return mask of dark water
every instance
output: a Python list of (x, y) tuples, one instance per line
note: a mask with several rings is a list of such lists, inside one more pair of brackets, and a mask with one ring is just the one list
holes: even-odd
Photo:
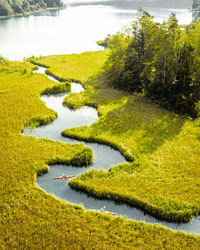
[[(67, 185), (68, 180), (54, 180), (51, 178), (64, 175), (78, 175), (90, 169), (102, 169), (108, 170), (110, 166), (116, 165), (125, 161), (124, 157), (117, 151), (108, 146), (95, 143), (85, 143), (86, 146), (90, 146), (93, 150), (95, 159), (93, 164), (88, 167), (80, 167), (60, 165), (52, 165), (49, 172), (38, 178), (37, 183), (39, 187), (61, 199), (65, 200), (74, 204), (79, 204), (83, 206), (88, 210), (99, 210), (104, 207), (106, 211), (114, 212), (118, 215), (124, 216), (128, 219), (133, 219), (139, 221), (144, 221), (148, 223), (159, 223), (169, 228), (176, 230), (182, 230), (187, 232), (200, 234), (200, 216), (196, 217), (189, 223), (181, 223), (183, 224), (175, 223), (165, 222), (146, 214), (141, 210), (125, 204), (118, 204), (113, 201), (97, 199), (82, 192), (74, 190)], [(61, 131), (67, 128), (84, 125), (90, 125), (98, 120), (97, 112), (94, 108), (88, 107), (84, 107), (78, 110), (73, 111), (63, 106), (62, 103), (67, 93), (50, 96), (42, 96), (41, 98), (46, 104), (50, 108), (58, 112), (58, 118), (52, 123), (48, 125), (34, 129), (34, 130), (25, 129), (24, 135), (33, 135), (37, 137), (43, 137), (64, 142), (79, 143), (75, 140), (73, 140), (61, 136)], [(76, 93), (84, 90), (80, 84), (73, 83), (71, 92)], [(39, 72), (44, 72), (44, 70), (40, 68)]]
[(142, 7), (153, 15), (156, 21), (162, 22), (165, 18), (166, 20), (172, 12), (176, 13), (177, 18), (180, 23), (189, 24), (192, 19), (192, 12), (188, 10), (192, 8), (192, 0), (145, 0), (147, 1), (139, 0), (69, 0), (67, 3), (68, 9), (60, 10), (45, 11), (26, 16), (6, 18), (0, 19), (0, 54), (12, 60), (21, 60), (25, 57), (33, 55), (37, 56), (40, 55), (79, 53), (86, 51), (97, 50), (101, 49), (96, 45), (96, 41), (102, 39), (108, 34), (112, 34), (119, 30), (122, 26), (127, 24), (136, 19), (137, 8)]

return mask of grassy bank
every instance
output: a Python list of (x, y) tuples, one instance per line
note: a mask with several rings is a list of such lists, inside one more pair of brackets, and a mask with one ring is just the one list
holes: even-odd
[(130, 159), (134, 159), (134, 162), (114, 168), (107, 173), (103, 174), (97, 171), (83, 175), (76, 179), (70, 182), (71, 186), (87, 191), (97, 196), (111, 198), (120, 201), (124, 201), (140, 207), (157, 217), (172, 221), (189, 221), (191, 218), (199, 213), (199, 205), (200, 201), (198, 196), (199, 178), (200, 173), (199, 168), (200, 143), (199, 138), (200, 131), (199, 124), (199, 120), (192, 121), (184, 117), (169, 112), (147, 101), (142, 96), (129, 96), (125, 94), (119, 93), (102, 84), (102, 88), (98, 86), (98, 90), (92, 95), (90, 90), (93, 83), (90, 83), (87, 91), (83, 94), (78, 94), (83, 97), (75, 98), (75, 95), (67, 97), (66, 103), (71, 103), (72, 106), (76, 99), (76, 106), (78, 106), (77, 100), (85, 100), (80, 104), (93, 102), (97, 104), (100, 117), (99, 121), (94, 124), (90, 127), (85, 127), (69, 129), (64, 131), (63, 135), (75, 138), (80, 138), (89, 141), (96, 141), (109, 144), (115, 146), (126, 156)]
[[(70, 145), (51, 141), (47, 139), (41, 139), (20, 135), (28, 121), (35, 117), (47, 117), (56, 116), (55, 112), (46, 108), (45, 104), (39, 99), (40, 95), (47, 87), (51, 87), (55, 84), (42, 75), (32, 73), (32, 67), (29, 63), (13, 62), (0, 62), (0, 143), (1, 147), (0, 154), (0, 223), (1, 227), (0, 234), (0, 249), (7, 249), (114, 249), (118, 248), (123, 249), (162, 249), (166, 248), (170, 249), (174, 248), (179, 249), (199, 249), (200, 245), (200, 237), (194, 235), (190, 235), (165, 229), (158, 225), (151, 225), (126, 220), (122, 218), (113, 218), (109, 216), (94, 212), (85, 212), (83, 208), (79, 206), (74, 206), (57, 199), (38, 188), (36, 184), (36, 175), (48, 171), (47, 163), (63, 162), (69, 163), (76, 159), (80, 152), (84, 152), (87, 149), (82, 145), (76, 144)], [(44, 122), (44, 118), (40, 119)]]
[[(168, 112), (153, 104), (148, 102), (139, 96), (130, 96), (120, 93), (107, 87), (102, 85), (102, 90), (99, 86), (95, 95), (86, 94), (90, 91), (91, 85), (84, 94), (78, 94), (86, 96), (85, 103), (90, 102), (94, 102), (98, 104), (98, 109), (100, 116), (100, 120), (90, 127), (73, 128), (63, 131), (63, 135), (75, 138), (80, 138), (89, 141), (96, 141), (112, 145), (120, 150), (129, 159), (136, 159), (131, 163), (116, 167), (107, 173), (105, 172), (93, 171), (78, 178), (70, 182), (71, 186), (87, 191), (99, 197), (105, 197), (114, 199), (118, 201), (125, 201), (129, 203), (140, 207), (157, 217), (172, 221), (188, 221), (199, 212), (198, 184), (199, 166), (199, 121), (191, 121), (184, 117)], [(68, 96), (66, 101), (70, 102), (72, 97)], [(111, 95), (106, 95), (106, 90)], [(76, 101), (83, 98), (79, 97)]]
[(74, 81), (83, 83), (91, 77), (99, 72), (100, 69), (106, 60), (108, 52), (106, 51), (99, 51), (94, 53), (88, 52), (87, 52), (80, 54), (62, 55), (56, 56), (58, 55), (52, 56), (45, 56), (38, 58), (33, 57), (29, 58), (30, 61), (39, 65), (47, 68), (47, 73), (51, 75), (52, 74), (57, 79), (61, 81), (66, 80)]
[[(105, 85), (103, 75), (96, 80), (91, 80), (85, 85), (86, 89), (84, 93), (68, 95), (65, 101), (65, 104), (75, 108), (85, 105), (92, 105), (98, 107), (100, 119), (90, 127), (84, 126), (84, 127), (68, 129), (63, 132), (64, 135), (89, 141), (96, 141), (108, 144), (118, 149), (130, 160), (134, 160), (133, 162), (113, 168), (110, 172), (105, 173), (94, 171), (85, 174), (71, 181), (70, 185), (76, 188), (82, 189), (99, 197), (105, 197), (114, 199), (118, 201), (124, 201), (140, 207), (157, 217), (172, 221), (188, 221), (200, 212), (199, 206), (200, 202), (199, 193), (199, 178), (200, 174), (199, 167), (200, 144), (199, 137), (200, 131), (199, 120), (192, 121), (186, 117), (169, 112), (163, 109), (140, 96), (135, 96), (116, 90)], [(59, 73), (55, 69), (55, 74)]]

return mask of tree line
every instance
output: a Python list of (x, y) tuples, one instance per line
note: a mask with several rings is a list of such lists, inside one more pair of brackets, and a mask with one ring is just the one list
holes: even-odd
[(109, 36), (108, 45), (111, 51), (108, 60), (105, 65), (105, 71), (108, 83), (113, 86), (131, 92), (139, 92), (168, 109), (195, 117), (199, 114), (200, 106), (200, 20), (185, 27), (180, 26), (174, 14), (171, 15), (168, 20), (161, 23), (155, 22), (150, 14), (139, 8), (137, 21), (132, 22), (130, 27), (112, 36)]
[(63, 0), (0, 0), (0, 16), (5, 16), (21, 14), (25, 14), (31, 12), (33, 12), (39, 10), (47, 9), (48, 8), (63, 7), (64, 5), (62, 1)]

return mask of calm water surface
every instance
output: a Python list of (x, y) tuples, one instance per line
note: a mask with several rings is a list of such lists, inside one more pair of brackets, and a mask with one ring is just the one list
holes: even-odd
[(150, 12), (155, 18), (155, 20), (161, 22), (168, 17), (173, 11), (176, 15), (180, 23), (190, 23), (192, 19), (192, 14), (189, 10), (192, 5), (192, 0), (135, 0), (88, 0), (69, 0), (67, 3), (68, 9), (60, 10), (45, 11), (26, 16), (6, 18), (0, 20), (0, 54), (10, 59), (17, 60), (21, 60), (25, 57), (31, 56), (59, 54), (79, 53), (85, 51), (100, 50), (95, 41), (102, 39), (108, 34), (113, 34), (123, 26), (136, 19), (137, 8), (142, 7)]
[[(140, 209), (124, 204), (119, 204), (115, 202), (104, 199), (98, 199), (88, 195), (83, 192), (76, 191), (68, 186), (68, 180), (54, 180), (51, 178), (63, 175), (77, 175), (85, 172), (91, 169), (103, 169), (108, 170), (112, 166), (125, 162), (125, 158), (117, 151), (108, 146), (95, 143), (85, 143), (85, 145), (91, 147), (94, 153), (94, 163), (88, 167), (80, 167), (60, 165), (52, 165), (49, 172), (38, 178), (37, 183), (41, 188), (59, 198), (75, 204), (79, 204), (88, 210), (99, 210), (104, 207), (108, 211), (114, 212), (118, 215), (126, 216), (126, 218), (149, 223), (159, 223), (169, 228), (176, 230), (182, 230), (187, 232), (200, 234), (200, 216), (196, 217), (189, 223), (181, 223), (183, 224), (175, 223), (165, 222), (155, 218), (145, 213)], [(63, 106), (62, 103), (67, 93), (62, 94), (47, 96), (42, 96), (41, 99), (45, 102), (48, 107), (57, 111), (58, 115), (57, 119), (53, 122), (45, 126), (42, 126), (33, 130), (25, 129), (24, 135), (32, 135), (41, 138), (43, 137), (64, 142), (74, 143), (78, 143), (78, 141), (61, 136), (61, 131), (67, 128), (84, 125), (90, 125), (99, 119), (96, 109), (89, 107), (84, 107), (78, 110), (73, 111)], [(71, 92), (78, 93), (84, 90), (80, 84), (72, 83), (72, 87)], [(40, 69), (38, 72), (42, 73), (45, 69)]]

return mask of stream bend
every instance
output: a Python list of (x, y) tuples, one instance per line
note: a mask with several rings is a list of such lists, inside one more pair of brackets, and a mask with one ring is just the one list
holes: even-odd
[[(200, 216), (195, 217), (190, 223), (175, 223), (163, 221), (145, 213), (145, 212), (138, 208), (133, 207), (126, 204), (119, 204), (112, 200), (100, 199), (91, 196), (83, 192), (72, 189), (68, 184), (68, 180), (53, 180), (52, 178), (56, 176), (67, 175), (77, 175), (85, 172), (91, 169), (100, 169), (103, 167), (106, 171), (110, 167), (126, 161), (120, 152), (108, 146), (96, 143), (92, 143), (84, 142), (85, 145), (91, 147), (94, 153), (94, 163), (88, 167), (75, 167), (71, 165), (68, 166), (64, 165), (54, 165), (50, 166), (50, 171), (42, 176), (38, 177), (37, 182), (38, 186), (47, 192), (52, 194), (61, 199), (74, 204), (80, 204), (87, 210), (95, 210), (97, 211), (104, 207), (108, 211), (116, 213), (116, 215), (126, 216), (127, 219), (132, 219), (138, 221), (143, 221), (149, 223), (159, 223), (166, 227), (176, 230), (181, 230), (190, 233), (200, 234)], [(58, 94), (49, 96), (45, 95), (41, 97), (41, 100), (45, 102), (47, 107), (54, 110), (58, 113), (58, 117), (50, 124), (33, 129), (26, 128), (23, 132), (24, 135), (31, 135), (40, 138), (47, 138), (67, 143), (76, 143), (80, 141), (64, 137), (60, 134), (64, 129), (69, 128), (86, 125), (90, 126), (93, 123), (98, 120), (97, 110), (91, 107), (87, 107), (85, 106), (77, 110), (72, 110), (62, 105), (62, 104), (67, 93)], [(71, 89), (71, 93), (78, 93), (85, 90), (80, 84), (72, 83)], [(34, 72), (45, 74), (45, 68), (39, 67), (40, 68)], [(57, 81), (52, 76), (48, 76), (50, 80)]]

